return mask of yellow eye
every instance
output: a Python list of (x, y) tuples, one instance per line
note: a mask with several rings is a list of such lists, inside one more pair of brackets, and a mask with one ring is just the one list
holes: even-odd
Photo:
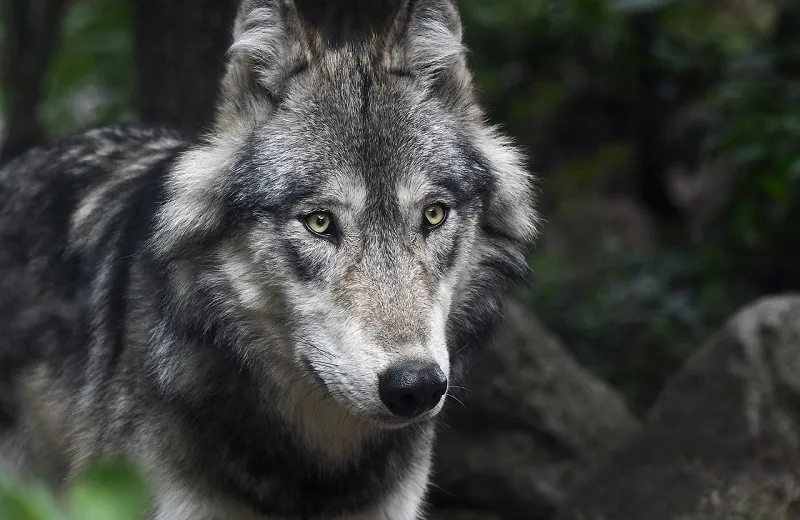
[(447, 215), (447, 211), (446, 207), (441, 204), (432, 204), (425, 208), (424, 213), (425, 218), (427, 225), (434, 227), (440, 225), (445, 219)]
[(316, 212), (309, 215), (305, 219), (305, 223), (308, 229), (314, 233), (322, 235), (328, 232), (331, 225), (331, 215), (325, 212)]

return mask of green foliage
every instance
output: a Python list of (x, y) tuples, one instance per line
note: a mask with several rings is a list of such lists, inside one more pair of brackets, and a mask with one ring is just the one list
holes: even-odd
[(48, 83), (48, 87), (40, 112), (44, 124), (52, 137), (58, 137), (82, 127), (114, 122), (127, 115), (131, 107), (134, 87), (133, 49), (130, 6), (128, 2), (109, 2), (102, 0), (80, 0), (71, 4), (62, 23), (59, 43)]
[[(494, 115), (531, 150), (545, 179), (542, 187), (545, 218), (561, 210), (567, 202), (595, 194), (631, 192), (636, 180), (637, 133), (630, 124), (651, 108), (637, 101), (658, 99), (672, 108), (661, 117), (670, 118), (682, 109), (699, 109), (710, 116), (692, 154), (659, 157), (663, 163), (697, 168), (705, 160), (722, 160), (734, 178), (726, 204), (706, 228), (701, 242), (688, 241), (689, 232), (657, 236), (655, 249), (644, 252), (603, 247), (588, 258), (562, 257), (543, 251), (534, 257), (534, 288), (528, 299), (542, 319), (559, 334), (583, 361), (622, 390), (639, 411), (646, 409), (666, 379), (739, 305), (766, 292), (800, 287), (800, 80), (777, 67), (780, 58), (790, 56), (799, 64), (800, 26), (786, 42), (773, 37), (780, 9), (795, 8), (791, 1), (601, 0), (464, 0), (465, 31), (478, 84)], [(644, 72), (657, 77), (649, 93), (640, 81)]]
[(143, 475), (136, 467), (121, 460), (104, 460), (91, 465), (79, 475), (63, 493), (55, 493), (39, 482), (24, 482), (5, 477), (0, 480), (0, 518), (10, 520), (142, 520), (146, 514), (148, 492)]
[(0, 481), (0, 518), (11, 520), (61, 520), (65, 518), (57, 506), (51, 493), (43, 486), (39, 484), (29, 484), (25, 486), (15, 485)]
[(716, 268), (725, 270), (731, 277), (749, 278), (776, 287), (796, 287), (800, 280), (800, 260), (797, 246), (800, 242), (800, 121), (800, 81), (778, 77), (770, 64), (776, 55), (764, 52), (750, 56), (730, 72), (731, 79), (720, 86), (717, 96), (713, 101), (718, 110), (727, 115), (722, 119), (718, 132), (709, 139), (708, 147), (713, 153), (727, 158), (736, 171), (730, 201), (716, 224), (713, 239), (706, 247), (710, 254), (715, 253)]
[(620, 13), (609, 9), (604, 0), (499, 0), (495, 2), (484, 2), (480, 0), (465, 0), (462, 5), (466, 42), (471, 51), (470, 58), (482, 96), (492, 107), (497, 120), (501, 121), (522, 140), (532, 145), (545, 137), (548, 122), (560, 106), (585, 89), (590, 78), (594, 89), (605, 89), (609, 83), (603, 79), (620, 79), (621, 67), (614, 59), (625, 42), (625, 17)]

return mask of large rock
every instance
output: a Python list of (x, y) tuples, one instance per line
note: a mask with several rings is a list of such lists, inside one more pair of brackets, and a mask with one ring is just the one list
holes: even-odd
[[(507, 310), (506, 320), (493, 346), (474, 367), (471, 380), (462, 400), (464, 404), (451, 403), (447, 427), (440, 433), (436, 464), (434, 500), (438, 506), (462, 509), (435, 518), (525, 519), (550, 518), (564, 499), (565, 491), (578, 473), (600, 460), (607, 451), (623, 442), (638, 430), (638, 424), (617, 394), (579, 366), (562, 344), (519, 304), (512, 303)], [(475, 516), (467, 516), (463, 510), (471, 510)]]
[(761, 300), (740, 311), (669, 381), (657, 403), (649, 414), (642, 434), (611, 458), (607, 464), (576, 487), (560, 518), (567, 520), (781, 520), (800, 519), (800, 294)]

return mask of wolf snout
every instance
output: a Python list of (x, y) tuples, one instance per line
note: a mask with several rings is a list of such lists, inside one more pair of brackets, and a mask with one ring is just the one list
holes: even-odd
[(436, 407), (446, 392), (448, 383), (445, 375), (436, 363), (415, 362), (400, 363), (392, 366), (379, 375), (379, 392), (381, 400), (394, 415), (405, 418), (412, 418), (420, 415)]

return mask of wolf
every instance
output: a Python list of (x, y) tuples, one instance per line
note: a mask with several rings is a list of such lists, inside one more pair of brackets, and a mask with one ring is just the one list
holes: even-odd
[(484, 116), (468, 64), (459, 11), (453, 0), (408, 0), (381, 3), (382, 15), (348, 12), (348, 2), (244, 0), (239, 7), (212, 125), (199, 137), (186, 137), (170, 130), (132, 123), (89, 129), (33, 150), (4, 167), (0, 174), (0, 236), (5, 280), (24, 280), (25, 296), (4, 292), (5, 349), (31, 349), (39, 353), (16, 373), (18, 409), (13, 423), (0, 437), (0, 455), (7, 470), (61, 486), (98, 458), (126, 456), (143, 467), (153, 491), (147, 517), (156, 520), (269, 519), (410, 520), (424, 517), (436, 430), (442, 409), (498, 326), (509, 289), (529, 279), (528, 257), (538, 233), (537, 182), (520, 149)]

